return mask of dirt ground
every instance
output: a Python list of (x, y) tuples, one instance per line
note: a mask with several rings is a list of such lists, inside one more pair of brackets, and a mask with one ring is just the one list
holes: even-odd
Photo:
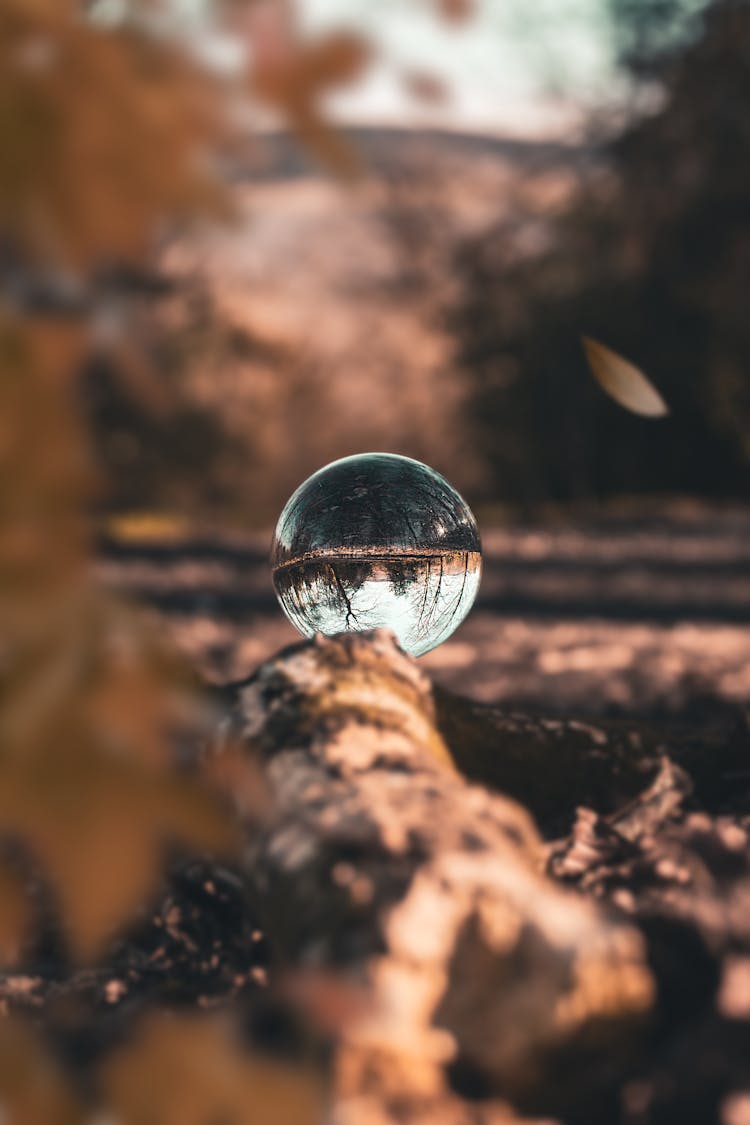
[[(501, 739), (508, 769), (521, 768), (518, 793), (500, 783), (531, 809), (547, 842), (547, 873), (553, 882), (574, 888), (640, 933), (657, 992), (651, 1023), (630, 1056), (609, 1060), (595, 1072), (586, 1048), (558, 1099), (525, 1107), (546, 1120), (586, 1125), (708, 1125), (744, 1125), (749, 1120), (750, 966), (747, 761), (750, 688), (750, 512), (690, 505), (638, 517), (507, 526), (485, 532), (486, 575), (475, 611), (450, 640), (420, 661), (436, 682), (470, 699), (439, 693), (444, 734), (470, 757), (470, 734), (486, 762)], [(46, 929), (23, 966), (0, 980), (0, 1006), (30, 1016), (85, 1092), (109, 1057), (155, 1009), (188, 1014), (232, 1011), (250, 1048), (299, 1067), (326, 1049), (279, 987), (271, 935), (260, 919), (244, 870), (189, 860), (173, 867), (160, 896), (94, 967), (73, 972), (54, 925)], [(223, 534), (102, 541), (98, 569), (104, 583), (141, 599), (202, 675), (218, 685), (244, 676), (296, 637), (273, 599), (265, 537)], [(472, 1071), (451, 1076), (453, 1092), (435, 1120), (471, 1125), (507, 1125), (520, 1119), (485, 1099), (488, 1093)], [(550, 763), (547, 770), (525, 765), (536, 753)], [(566, 813), (544, 815), (551, 797)], [(507, 714), (511, 705), (540, 718)], [(559, 1073), (541, 1091), (557, 1090)]]
[[(750, 699), (750, 511), (737, 507), (713, 509), (703, 504), (682, 505), (632, 518), (573, 519), (544, 525), (522, 524), (484, 530), (484, 575), (475, 609), (451, 639), (419, 661), (438, 684), (480, 701), (518, 706), (540, 713), (660, 716), (690, 720), (719, 709), (743, 707)], [(168, 627), (180, 649), (212, 683), (240, 679), (297, 635), (275, 602), (268, 563), (269, 535), (240, 536), (227, 533), (166, 542), (108, 541), (103, 546), (99, 570), (106, 584), (142, 599)]]

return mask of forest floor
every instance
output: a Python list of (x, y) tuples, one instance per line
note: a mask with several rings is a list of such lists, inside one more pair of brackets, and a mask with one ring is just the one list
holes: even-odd
[[(554, 1067), (539, 1089), (549, 1101), (532, 1099), (520, 1109), (549, 1121), (619, 1125), (746, 1125), (750, 1117), (750, 888), (748, 779), (750, 675), (750, 512), (737, 508), (682, 504), (646, 514), (499, 527), (485, 533), (485, 577), (475, 610), (454, 636), (418, 664), (444, 690), (436, 695), (440, 728), (459, 765), (466, 773), (528, 806), (545, 838), (548, 894), (566, 885), (639, 934), (657, 990), (650, 1028), (628, 1055), (600, 1064), (585, 1045), (568, 1087)], [(87, 1084), (99, 1064), (154, 1007), (193, 1012), (239, 1010), (248, 1042), (264, 1056), (308, 1062), (317, 1042), (275, 977), (275, 956), (240, 869), (189, 861), (173, 868), (161, 897), (96, 967), (73, 972), (51, 933), (19, 971), (0, 980), (0, 1005), (33, 1014), (64, 1062)], [(216, 686), (245, 677), (297, 637), (274, 601), (267, 558), (268, 536), (227, 534), (109, 538), (102, 541), (97, 570), (106, 585), (143, 601), (201, 674)], [(430, 1116), (381, 1118), (481, 1125), (505, 1125), (520, 1120), (503, 1104), (483, 1100), (490, 1090), (472, 1069), (451, 1078), (452, 1092)], [(365, 852), (357, 860), (368, 879), (372, 857)], [(454, 800), (475, 802), (470, 785)], [(309, 645), (315, 661), (323, 649)]]
[[(640, 514), (516, 524), (484, 530), (484, 572), (476, 607), (454, 636), (418, 662), (438, 684), (476, 700), (545, 713), (698, 719), (715, 711), (745, 705), (750, 699), (750, 510), (682, 502)], [(98, 571), (106, 583), (147, 603), (171, 632), (178, 646), (205, 677), (215, 684), (240, 679), (297, 636), (275, 601), (268, 562), (270, 533), (245, 536), (230, 534), (147, 540), (109, 538), (103, 545)]]

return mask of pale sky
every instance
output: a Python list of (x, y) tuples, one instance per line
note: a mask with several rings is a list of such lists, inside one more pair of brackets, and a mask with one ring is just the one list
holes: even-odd
[[(399, 124), (431, 124), (501, 133), (555, 133), (567, 127), (591, 108), (616, 99), (623, 87), (614, 65), (612, 38), (604, 0), (476, 0), (476, 14), (463, 24), (449, 25), (437, 18), (432, 0), (296, 0), (303, 27), (310, 35), (341, 27), (362, 33), (380, 49), (367, 78), (331, 101), (332, 114), (342, 120)], [(212, 0), (172, 0), (167, 10), (207, 57), (231, 59), (231, 51), (205, 34), (205, 22)], [(405, 71), (426, 72), (441, 79), (453, 93), (449, 104), (437, 106), (421, 104), (405, 92), (401, 75)], [(106, 10), (125, 4), (127, 0), (99, 0), (99, 8)]]
[[(553, 131), (570, 118), (570, 111), (597, 104), (614, 92), (615, 82), (611, 39), (603, 0), (478, 0), (475, 17), (461, 25), (448, 25), (437, 18), (429, 0), (301, 0), (300, 9), (304, 23), (311, 33), (344, 24), (363, 31), (382, 49), (383, 62), (375, 65), (368, 79), (351, 92), (336, 98), (335, 109), (346, 118), (449, 122), (459, 126), (502, 132)], [(404, 94), (399, 69), (430, 72), (445, 80), (454, 93), (448, 106), (424, 108)]]

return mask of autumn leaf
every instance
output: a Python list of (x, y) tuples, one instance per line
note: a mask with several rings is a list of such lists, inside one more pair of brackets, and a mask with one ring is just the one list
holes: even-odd
[(25, 259), (59, 268), (80, 268), (114, 260), (142, 261), (166, 216), (173, 220), (197, 214), (226, 214), (226, 198), (205, 156), (225, 133), (218, 95), (206, 76), (166, 43), (129, 30), (103, 30), (88, 23), (71, 7), (24, 0), (5, 0), (0, 10), (0, 146), (5, 156), (0, 167), (0, 231)]
[[(0, 825), (4, 832), (21, 839), (51, 884), (61, 908), (63, 926), (72, 953), (83, 962), (97, 956), (119, 928), (142, 908), (158, 886), (167, 844), (176, 843), (193, 850), (230, 853), (236, 851), (239, 842), (236, 830), (222, 805), (194, 779), (182, 779), (122, 763), (103, 764), (96, 761), (68, 761), (64, 742), (59, 748), (60, 762), (32, 763), (1, 771)], [(19, 941), (18, 928), (26, 922), (17, 902), (0, 885), (3, 943)]]
[(632, 412), (647, 417), (663, 417), (669, 413), (669, 409), (660, 394), (642, 372), (634, 365), (606, 346), (589, 337), (582, 337), (585, 353), (592, 373), (603, 390), (620, 405)]
[(249, 42), (253, 63), (250, 75), (250, 89), (260, 101), (280, 112), (288, 125), (320, 160), (342, 177), (353, 178), (361, 169), (361, 161), (354, 147), (327, 119), (321, 105), (323, 97), (332, 90), (351, 83), (360, 77), (371, 57), (371, 47), (360, 37), (344, 31), (330, 33), (309, 41), (300, 38), (288, 5), (261, 3), (250, 7), (241, 31)]
[(0, 832), (23, 842), (54, 889), (72, 953), (79, 959), (91, 959), (156, 890), (168, 843), (200, 851), (231, 854), (240, 846), (239, 832), (215, 786), (209, 786), (195, 770), (176, 769), (170, 750), (170, 732), (199, 721), (188, 683), (180, 682), (179, 665), (154, 642), (134, 611), (127, 612), (98, 593), (83, 590), (70, 606), (47, 608), (42, 628), (19, 639), (14, 665), (0, 681)]
[[(72, 953), (79, 959), (93, 958), (156, 890), (167, 846), (226, 852), (239, 845), (238, 831), (216, 789), (174, 757), (174, 736), (183, 732), (202, 733), (200, 704), (190, 676), (136, 611), (102, 594), (92, 583), (87, 555), (90, 539), (83, 514), (90, 487), (90, 467), (74, 394), (85, 338), (81, 325), (62, 320), (5, 316), (0, 319), (0, 595), (4, 658), (0, 671), (0, 838), (18, 841), (35, 860), (55, 896)], [(0, 880), (0, 953), (11, 956), (26, 922), (14, 883)]]
[(23, 1022), (5, 1018), (0, 1023), (0, 1104), (2, 1108), (2, 1120), (9, 1125), (84, 1125), (84, 1116), (58, 1066), (42, 1048), (38, 1040)]
[(203, 1125), (208, 1121), (231, 1121), (237, 1125), (322, 1125), (324, 1118), (324, 1091), (320, 1076), (309, 1068), (249, 1054), (240, 1044), (230, 1021), (220, 1016), (174, 1016), (159, 1012), (142, 1023), (133, 1042), (118, 1051), (105, 1062), (102, 1075), (106, 1109), (121, 1125)]
[(321, 38), (305, 49), (301, 50), (299, 56), (300, 70), (304, 74), (311, 90), (319, 91), (349, 84), (360, 77), (371, 56), (371, 51), (368, 45), (361, 37), (345, 32), (335, 32)]
[(16, 964), (20, 958), (24, 940), (28, 932), (30, 917), (30, 904), (22, 877), (3, 864), (0, 868), (0, 965), (7, 966)]
[(197, 782), (139, 769), (127, 763), (105, 765), (97, 761), (67, 763), (61, 746), (62, 759), (56, 770), (50, 762), (44, 764), (44, 777), (32, 768), (4, 772), (0, 817), (4, 829), (17, 831), (49, 880), (62, 909), (63, 927), (73, 954), (82, 962), (96, 957), (118, 929), (142, 908), (158, 887), (166, 843), (180, 843), (193, 849), (230, 853), (239, 842), (225, 810)]

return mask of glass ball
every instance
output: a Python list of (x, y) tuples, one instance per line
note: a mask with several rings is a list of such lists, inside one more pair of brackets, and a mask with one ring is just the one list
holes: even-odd
[(308, 478), (292, 495), (279, 517), (272, 548), (273, 582), (279, 602), (292, 624), (305, 636), (385, 628), (392, 629), (403, 649), (415, 656), (428, 652), (449, 637), (468, 614), (477, 593), (481, 572), (481, 545), (476, 522), (466, 502), (440, 474), (416, 460), (391, 454), (371, 453), (348, 457), (329, 464)]

